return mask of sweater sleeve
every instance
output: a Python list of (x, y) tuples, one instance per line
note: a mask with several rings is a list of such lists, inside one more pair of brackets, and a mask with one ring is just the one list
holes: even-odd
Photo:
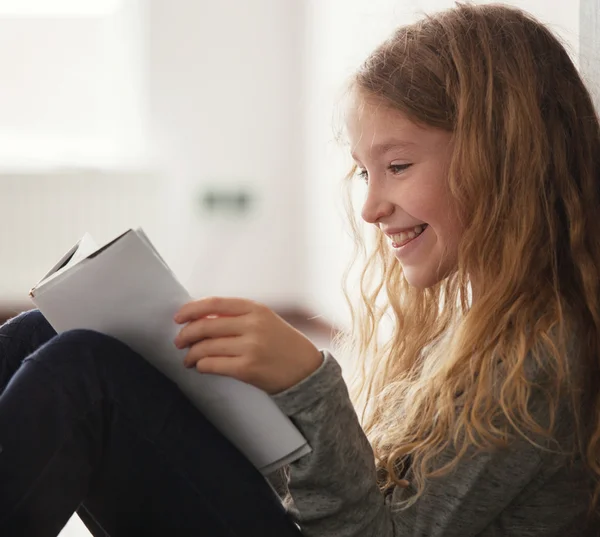
[(325, 352), (323, 365), (308, 378), (295, 386), (273, 397), (276, 403), (295, 422), (312, 447), (312, 452), (289, 466), (287, 509), (296, 519), (306, 537), (417, 537), (467, 537), (479, 535), (519, 494), (534, 479), (544, 473), (553, 474), (553, 464), (545, 464), (538, 449), (525, 441), (509, 449), (464, 457), (452, 473), (431, 482), (424, 495), (408, 509), (400, 510), (391, 502), (386, 502), (377, 485), (373, 451), (360, 425), (341, 374), (341, 368), (331, 354)]

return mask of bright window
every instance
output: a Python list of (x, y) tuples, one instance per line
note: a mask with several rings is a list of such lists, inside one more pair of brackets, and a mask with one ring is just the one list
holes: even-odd
[(40, 166), (118, 166), (143, 159), (145, 143), (145, 91), (143, 65), (142, 0), (0, 0), (0, 168)]

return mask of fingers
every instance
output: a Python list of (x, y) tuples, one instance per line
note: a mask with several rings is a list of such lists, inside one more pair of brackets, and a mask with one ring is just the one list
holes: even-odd
[(242, 355), (244, 351), (244, 345), (243, 338), (239, 337), (225, 337), (217, 339), (206, 339), (194, 344), (187, 353), (184, 359), (184, 363), (185, 367), (193, 367), (197, 362), (202, 361), (210, 357), (224, 357), (225, 362), (233, 357), (238, 357)]
[(174, 318), (176, 323), (181, 324), (210, 315), (229, 316), (239, 316), (252, 312), (255, 304), (247, 299), (218, 297), (210, 297), (186, 303), (177, 313)]
[(216, 338), (238, 336), (243, 335), (244, 325), (244, 319), (241, 317), (217, 317), (215, 318), (204, 318), (191, 322), (183, 327), (175, 339), (174, 343), (179, 349), (187, 347), (207, 338)]
[(204, 358), (196, 363), (196, 368), (200, 373), (221, 375), (243, 380), (243, 368), (239, 358), (223, 357), (215, 356)]

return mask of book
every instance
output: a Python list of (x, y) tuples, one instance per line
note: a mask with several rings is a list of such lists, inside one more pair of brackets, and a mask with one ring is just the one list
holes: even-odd
[(103, 333), (122, 341), (175, 383), (189, 399), (263, 474), (267, 475), (311, 451), (305, 438), (266, 392), (230, 377), (203, 374), (183, 366), (186, 349), (177, 349), (173, 341), (182, 326), (176, 324), (172, 318), (184, 304), (193, 300), (152, 244), (142, 229), (128, 230), (104, 245), (98, 246), (89, 234), (83, 236), (30, 291), (32, 301), (58, 333), (73, 329), (88, 329)]

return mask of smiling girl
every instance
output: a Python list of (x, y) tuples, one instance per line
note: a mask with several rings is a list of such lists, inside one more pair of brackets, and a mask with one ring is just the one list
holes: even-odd
[[(1, 385), (0, 409), (0, 531), (3, 535), (54, 536), (75, 509), (96, 535), (157, 535), (355, 537), (544, 537), (600, 535), (597, 511), (600, 469), (600, 127), (591, 99), (566, 51), (548, 29), (521, 11), (505, 7), (461, 5), (400, 29), (374, 51), (352, 80), (352, 105), (348, 113), (348, 135), (358, 178), (368, 186), (361, 215), (377, 235), (361, 279), (361, 303), (354, 305), (354, 324), (345, 341), (360, 370), (353, 404), (334, 356), (316, 347), (265, 306), (240, 298), (211, 297), (186, 304), (174, 318), (183, 327), (174, 344), (188, 350), (184, 365), (198, 371), (235, 377), (267, 391), (304, 433), (313, 450), (286, 468), (285, 509), (259, 474), (167, 380), (123, 344), (100, 334), (79, 330), (56, 336), (37, 311), (23, 314), (0, 328)], [(383, 319), (394, 320), (392, 335), (382, 344), (378, 336)]]

